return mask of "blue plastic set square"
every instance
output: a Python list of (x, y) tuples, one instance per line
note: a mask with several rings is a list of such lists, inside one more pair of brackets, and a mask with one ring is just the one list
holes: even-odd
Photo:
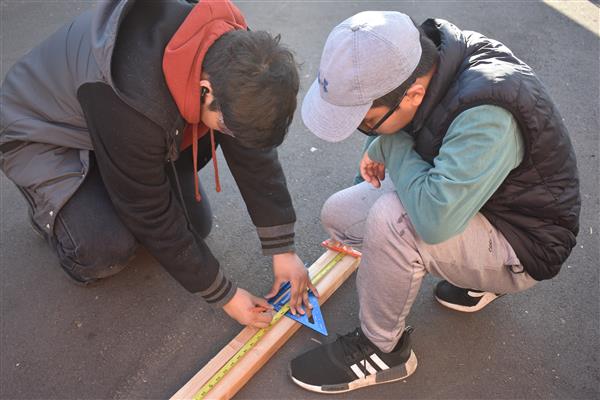
[[(289, 311), (284, 315), (310, 328), (323, 335), (327, 336), (328, 334), (324, 319), (319, 304), (318, 299), (310, 289), (308, 295), (309, 302), (312, 306), (312, 309), (306, 310), (304, 315), (299, 314), (295, 315)], [(283, 284), (278, 293), (268, 301), (276, 311), (280, 311), (289, 301), (291, 296), (291, 284), (288, 282)], [(355, 257), (360, 257), (361, 253), (353, 248), (331, 240), (326, 240), (322, 242), (322, 246), (334, 251)]]
[[(289, 311), (284, 315), (326, 336), (328, 335), (324, 320), (317, 297), (309, 289), (308, 294), (309, 303), (312, 305), (312, 309), (306, 310), (304, 315), (297, 314), (295, 315)], [(286, 305), (290, 301), (291, 293), (291, 284), (288, 282), (283, 285), (275, 296), (268, 301), (274, 307), (275, 311), (278, 311)]]

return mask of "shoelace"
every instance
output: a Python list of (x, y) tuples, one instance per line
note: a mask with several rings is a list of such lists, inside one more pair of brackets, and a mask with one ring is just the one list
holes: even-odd
[(369, 355), (369, 353), (372, 349), (368, 343), (366, 343), (360, 332), (358, 327), (356, 330), (345, 335), (337, 335), (343, 350), (345, 361), (349, 363), (355, 363), (356, 361), (360, 361), (364, 369), (366, 369), (366, 360)]

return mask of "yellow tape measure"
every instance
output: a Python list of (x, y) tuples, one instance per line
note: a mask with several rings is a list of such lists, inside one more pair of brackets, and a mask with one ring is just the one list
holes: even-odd
[[(193, 397), (194, 400), (202, 400), (225, 376), (237, 363), (244, 355), (250, 351), (267, 332), (267, 331), (281, 319), (290, 308), (289, 304), (285, 304), (274, 316), (270, 324), (267, 328), (261, 328), (210, 378)], [(315, 286), (341, 259), (343, 259), (345, 254), (340, 252), (324, 267), (313, 277), (310, 279)]]

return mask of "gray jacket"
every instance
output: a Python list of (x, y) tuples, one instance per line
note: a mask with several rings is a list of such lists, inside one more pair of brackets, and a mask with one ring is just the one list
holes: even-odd
[(110, 74), (109, 65), (99, 65), (94, 53), (100, 50), (93, 45), (98, 41), (91, 28), (93, 11), (88, 11), (55, 33), (24, 57), (8, 71), (1, 90), (0, 135), (0, 169), (17, 185), (26, 189), (35, 205), (34, 221), (52, 233), (56, 214), (82, 183), (88, 171), (89, 152), (93, 147), (81, 106), (76, 96), (77, 88), (86, 82), (105, 81)]
[[(178, 158), (185, 123), (166, 85), (162, 69), (162, 59), (165, 46), (193, 7), (186, 2), (165, 0), (149, 2), (122, 0), (100, 3), (97, 8), (81, 15), (55, 33), (15, 64), (7, 74), (1, 90), (0, 168), (26, 194), (35, 211), (34, 221), (52, 233), (56, 215), (82, 183), (89, 169), (89, 152), (93, 151), (105, 185), (119, 216), (141, 244), (190, 292), (199, 292), (209, 303), (222, 304), (234, 294), (235, 288), (220, 271), (218, 263), (202, 239), (192, 232), (185, 215), (164, 177), (170, 162)], [(295, 214), (276, 149), (247, 149), (227, 135), (220, 135), (220, 145), (257, 230), (264, 254), (275, 254), (293, 250)]]

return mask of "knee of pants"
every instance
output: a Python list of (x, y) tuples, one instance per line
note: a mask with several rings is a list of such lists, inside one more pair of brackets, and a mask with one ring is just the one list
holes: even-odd
[(212, 211), (209, 200), (207, 196), (200, 185), (202, 199), (200, 202), (192, 201), (187, 204), (188, 211), (191, 221), (190, 221), (195, 231), (200, 237), (204, 239), (208, 236), (212, 229), (213, 217)]
[(324, 228), (328, 233), (332, 234), (332, 232), (340, 232), (343, 230), (341, 224), (343, 219), (340, 215), (340, 210), (344, 208), (342, 208), (342, 196), (340, 196), (340, 191), (330, 196), (325, 202), (322, 208), (321, 213), (321, 222)]
[(205, 239), (210, 233), (212, 229), (212, 214), (203, 216), (202, 218), (195, 218), (193, 221), (193, 225), (195, 230), (202, 239)]
[(187, 183), (182, 185), (183, 187), (184, 205), (186, 208), (190, 218), (190, 222), (197, 234), (203, 239), (207, 237), (211, 231), (212, 227), (213, 217), (212, 211), (209, 199), (202, 185), (199, 185), (199, 188), (201, 199), (198, 203), (195, 198), (191, 195), (194, 191), (191, 185), (188, 189)]
[(380, 243), (388, 243), (388, 240), (393, 237), (403, 237), (406, 239), (414, 236), (411, 225), (405, 210), (396, 192), (391, 192), (383, 195), (375, 202), (369, 211), (365, 227), (366, 234), (364, 239), (370, 241), (375, 244)]
[(58, 235), (53, 239), (60, 263), (73, 276), (82, 280), (104, 278), (116, 274), (126, 267), (127, 264), (133, 256), (137, 247), (137, 243), (131, 234), (125, 235), (116, 235), (109, 238), (105, 238), (97, 240), (82, 240), (82, 238), (73, 238), (67, 235)]

